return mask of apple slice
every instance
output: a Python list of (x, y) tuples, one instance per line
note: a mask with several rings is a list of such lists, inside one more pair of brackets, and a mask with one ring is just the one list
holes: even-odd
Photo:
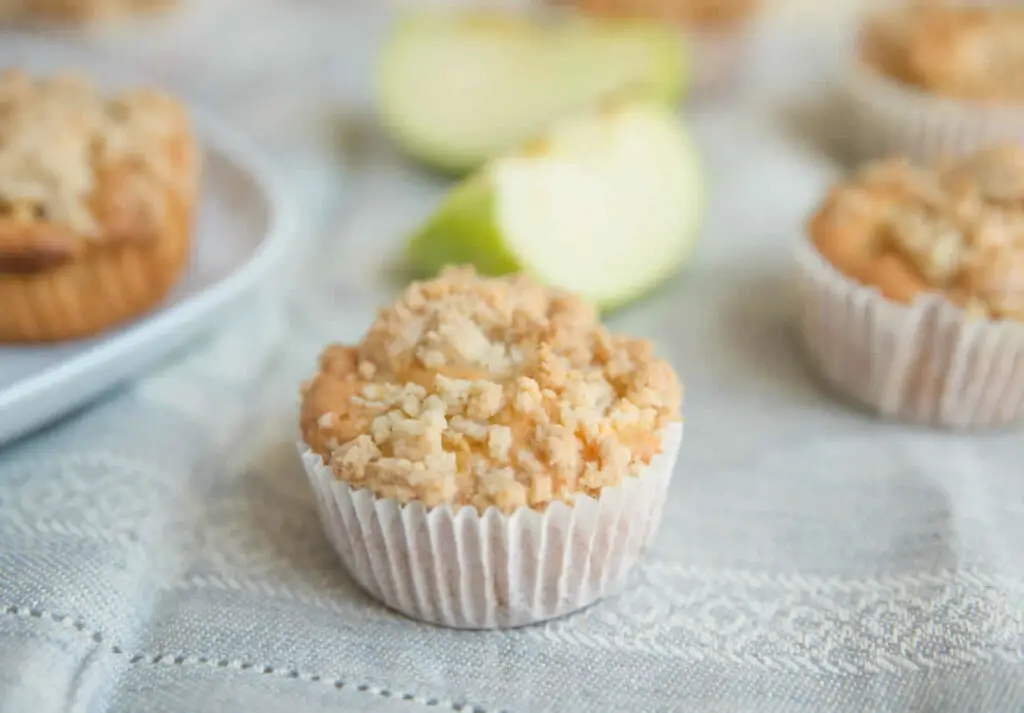
[(429, 221), (407, 244), (408, 261), (420, 274), (433, 274), (446, 264), (471, 263), (486, 274), (502, 274), (523, 270), (544, 282), (576, 292), (608, 309), (627, 303), (670, 276), (689, 257), (702, 223), (705, 205), (705, 184), (699, 156), (680, 118), (671, 109), (650, 101), (630, 99), (606, 104), (588, 114), (562, 119), (519, 151), (494, 160), (456, 186)]
[(686, 69), (680, 38), (671, 28), (640, 20), (591, 19), (569, 14), (540, 19), (496, 11), (466, 10), (413, 15), (397, 22), (378, 59), (377, 104), (380, 120), (400, 148), (423, 163), (454, 174), (471, 170), (490, 158), (515, 147), (544, 129), (553, 119), (589, 105), (612, 92), (630, 89), (669, 104), (682, 94)]

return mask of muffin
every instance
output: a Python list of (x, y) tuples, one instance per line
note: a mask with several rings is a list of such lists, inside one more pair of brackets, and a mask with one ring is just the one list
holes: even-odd
[(505, 11), (522, 12), (527, 13), (533, 10), (540, 0), (388, 0), (388, 5), (392, 10), (403, 11), (443, 10), (458, 9), (467, 10), (476, 9), (495, 9)]
[(547, 288), (524, 276), (483, 279), (470, 268), (447, 268), (436, 280), (412, 283), (393, 307), (382, 310), (359, 345), (330, 345), (321, 355), (319, 373), (305, 385), (301, 411), (301, 452), (326, 533), (350, 574), (371, 596), (411, 618), (458, 628), (515, 627), (567, 614), (617, 590), (655, 535), (681, 437), (681, 384), (670, 366), (654, 356), (650, 342), (608, 334), (593, 308), (574, 295)]
[(199, 173), (198, 150), (184, 109), (178, 101), (156, 90), (138, 89), (105, 96), (87, 80), (70, 75), (35, 78), (17, 70), (0, 75), (0, 306), (0, 342), (46, 342), (91, 336), (142, 314), (162, 300), (182, 274), (188, 260)]
[(680, 27), (686, 38), (688, 48), (692, 56), (692, 88), (698, 92), (720, 89), (733, 84), (742, 71), (748, 48), (753, 22), (761, 8), (762, 0), (553, 0), (554, 4), (571, 6), (585, 13), (603, 16), (640, 17), (663, 21)]
[(23, 22), (70, 22), (74, 23), (95, 21), (130, 15), (150, 13), (165, 10), (177, 4), (175, 0), (0, 0), (0, 20)]
[(809, 238), (797, 249), (803, 307), (802, 328), (808, 352), (826, 380), (840, 392), (862, 402), (887, 417), (945, 427), (979, 428), (1003, 425), (1024, 417), (1024, 147), (1004, 146), (927, 166), (916, 166), (901, 158), (871, 162), (833, 190), (809, 222)]
[(850, 103), (851, 133), (855, 151), (864, 158), (901, 154), (923, 161), (941, 154), (965, 155), (997, 143), (1024, 141), (1024, 6), (1005, 3), (914, 4), (906, 8), (873, 17), (863, 29), (858, 45), (860, 51), (849, 76), (846, 95)]

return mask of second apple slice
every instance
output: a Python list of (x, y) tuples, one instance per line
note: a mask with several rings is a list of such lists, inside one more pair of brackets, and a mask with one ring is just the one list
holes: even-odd
[(607, 309), (626, 303), (670, 276), (689, 256), (702, 223), (705, 205), (705, 185), (699, 157), (681, 120), (673, 111), (650, 101), (627, 100), (608, 104), (590, 113), (560, 120), (542, 137), (527, 144), (522, 150), (494, 160), (456, 187), (408, 246), (408, 258), (420, 273), (434, 273), (447, 263), (471, 263), (484, 273), (499, 274), (522, 270), (545, 282), (577, 292)]
[(554, 120), (613, 92), (628, 89), (668, 103), (679, 97), (685, 80), (685, 63), (678, 35), (669, 28), (640, 20), (595, 20), (572, 15), (542, 21), (510, 14), (479, 10), (412, 15), (399, 22), (383, 46), (378, 66), (377, 103), (381, 121), (398, 145), (408, 154), (433, 167), (452, 172), (464, 172), (534, 136)]

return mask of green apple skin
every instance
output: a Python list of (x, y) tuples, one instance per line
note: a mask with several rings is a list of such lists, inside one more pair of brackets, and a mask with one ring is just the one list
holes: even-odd
[[(447, 264), (473, 264), (482, 274), (499, 275), (522, 272), (548, 284), (577, 292), (607, 312), (631, 302), (671, 278), (692, 255), (705, 213), (706, 191), (702, 163), (680, 119), (669, 109), (643, 101), (629, 101), (613, 108), (565, 120), (530, 148), (495, 160), (456, 186), (421, 230), (412, 235), (405, 254), (409, 264), (419, 276), (434, 275)], [(609, 157), (615, 145), (641, 147), (642, 156)], [(539, 218), (530, 215), (536, 202), (558, 206), (555, 214)], [(547, 182), (552, 170), (558, 172), (576, 164), (568, 178), (559, 182)], [(607, 201), (578, 200), (581, 190), (591, 197), (597, 180), (598, 194), (611, 196)], [(647, 188), (662, 191), (654, 201), (647, 198)], [(595, 162), (604, 161), (600, 176), (590, 168)], [(649, 232), (634, 233), (633, 227), (646, 223)], [(609, 219), (595, 224), (589, 212)], [(656, 184), (663, 179), (672, 180), (670, 186)], [(607, 230), (601, 224), (618, 226)]]
[(375, 103), (379, 120), (391, 139), (406, 155), (423, 165), (448, 175), (463, 175), (540, 133), (551, 122), (624, 90), (673, 106), (685, 93), (689, 74), (688, 59), (679, 34), (668, 26), (640, 20), (600, 19), (573, 16), (545, 21), (530, 20), (521, 16), (479, 10), (412, 14), (396, 22), (378, 57)]
[(515, 257), (505, 246), (496, 218), (495, 204), (496, 196), (489, 175), (480, 172), (456, 187), (449, 195), (427, 225), (408, 242), (406, 252), (407, 262), (420, 277), (437, 274), (447, 264), (473, 264), (481, 274), (500, 276), (521, 270)]

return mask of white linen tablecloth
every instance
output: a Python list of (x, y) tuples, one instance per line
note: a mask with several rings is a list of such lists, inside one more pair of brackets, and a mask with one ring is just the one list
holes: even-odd
[(802, 45), (792, 38), (764, 40), (751, 94), (690, 109), (713, 183), (714, 201), (694, 267), (651, 298), (612, 317), (613, 326), (653, 337), (687, 382), (687, 434), (658, 542), (624, 594), (564, 620), (511, 632), (452, 632), (408, 621), (371, 602), (345, 577), (322, 533), (292, 446), (298, 383), (313, 370), (316, 353), (330, 339), (356, 339), (391, 288), (381, 276), (402, 233), (430, 208), (445, 184), (404, 164), (373, 129), (366, 110), (373, 49), (383, 17), (334, 2), (209, 1), (202, 9), (148, 29), (105, 32), (81, 41), (141, 64), (261, 139), (305, 207), (305, 228), (296, 238), (294, 266), (217, 332), (159, 370), (46, 431), (0, 451), (0, 712), (11, 713), (91, 712), (498, 711), (946, 712), (1024, 710), (1024, 440), (1020, 431), (980, 436), (953, 435), (881, 423), (825, 393), (808, 373), (796, 342), (789, 246), (837, 168), (814, 143), (823, 125), (790, 105), (816, 94), (837, 43), (822, 31)]

